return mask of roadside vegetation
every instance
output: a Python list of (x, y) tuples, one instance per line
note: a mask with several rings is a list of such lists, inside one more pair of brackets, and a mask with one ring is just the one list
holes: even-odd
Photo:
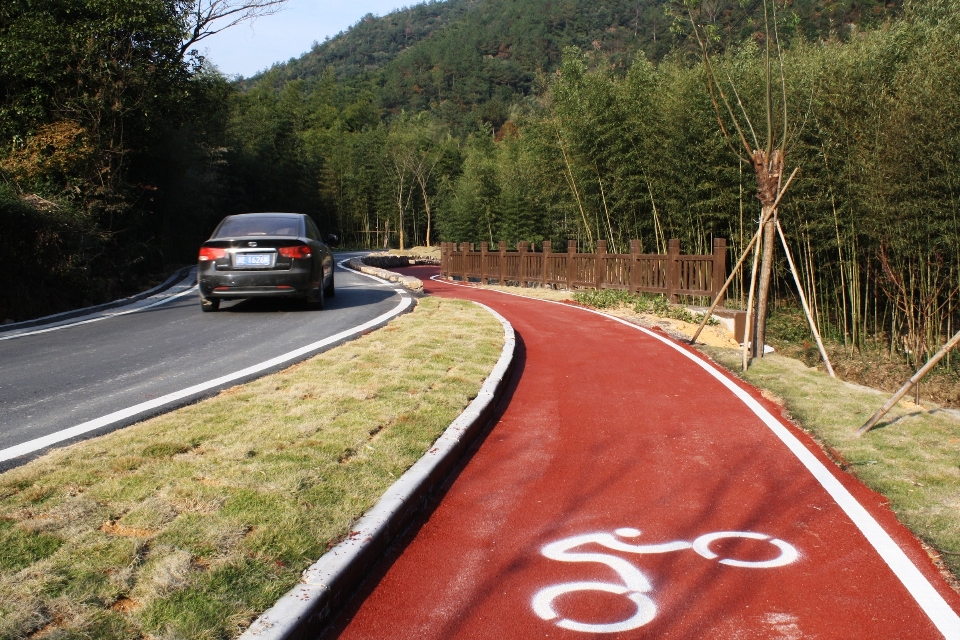
[[(604, 289), (573, 292), (572, 299), (584, 305), (599, 309), (604, 309), (626, 307), (632, 309), (634, 313), (641, 314), (648, 313), (663, 318), (671, 318), (692, 324), (700, 324), (704, 319), (704, 314), (692, 312), (682, 305), (671, 304), (665, 296), (645, 293), (638, 293), (634, 294), (623, 290)], [(710, 318), (706, 324), (712, 326), (720, 325), (716, 319)]]
[(225, 391), (211, 399), (87, 442), (59, 449), (0, 476), (0, 638), (231, 638), (295, 584), (301, 572), (347, 533), (352, 523), (423, 453), (475, 395), (499, 357), (503, 341), (502, 325), (485, 311), (469, 302), (424, 298), (415, 309), (380, 330), (263, 379)]

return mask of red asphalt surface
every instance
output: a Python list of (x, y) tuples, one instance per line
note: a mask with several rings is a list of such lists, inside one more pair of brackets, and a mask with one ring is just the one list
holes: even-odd
[[(559, 624), (605, 625), (632, 619), (644, 623), (623, 631), (598, 634), (605, 638), (944, 638), (901, 581), (823, 486), (753, 410), (688, 357), (644, 332), (582, 309), (430, 280), (435, 269), (402, 270), (423, 277), (429, 294), (479, 301), (506, 317), (518, 334), (516, 366), (497, 421), (429, 513), (335, 623), (330, 635), (344, 639), (553, 638), (594, 638), (603, 626), (576, 632)], [(896, 520), (883, 498), (837, 468), (804, 433), (794, 427), (757, 390), (737, 381), (804, 444), (881, 525), (955, 613), (960, 610), (960, 597), (947, 584), (913, 535)], [(781, 540), (798, 552), (795, 562), (768, 568), (720, 564), (722, 558), (759, 562), (787, 556), (768, 541), (726, 538), (708, 544), (718, 558), (710, 559), (688, 547), (661, 553), (631, 553), (588, 542), (570, 551), (588, 556), (562, 562), (542, 555), (543, 546), (575, 536), (604, 533), (629, 546), (694, 540), (705, 533), (754, 532)], [(556, 617), (534, 611), (534, 598), (546, 587), (583, 582), (600, 583), (546, 598)], [(638, 594), (637, 579), (647, 581)]]

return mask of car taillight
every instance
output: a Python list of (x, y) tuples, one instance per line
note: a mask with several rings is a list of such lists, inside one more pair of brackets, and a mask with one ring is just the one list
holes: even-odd
[(226, 249), (211, 247), (201, 247), (199, 254), (199, 261), (207, 261), (214, 260), (225, 257), (227, 253)]
[(281, 256), (289, 258), (311, 258), (311, 248), (307, 245), (295, 245), (297, 246), (281, 247), (278, 250)]

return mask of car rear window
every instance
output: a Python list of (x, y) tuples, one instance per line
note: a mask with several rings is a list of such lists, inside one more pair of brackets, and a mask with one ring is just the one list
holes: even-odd
[(299, 218), (295, 217), (260, 216), (243, 216), (229, 218), (225, 220), (215, 234), (215, 238), (254, 236), (288, 236), (295, 237), (299, 235)]

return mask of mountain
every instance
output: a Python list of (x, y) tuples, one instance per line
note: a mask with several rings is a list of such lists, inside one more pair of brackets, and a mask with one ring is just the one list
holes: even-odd
[[(510, 104), (532, 92), (538, 75), (554, 72), (566, 46), (601, 52), (607, 64), (625, 68), (639, 52), (656, 62), (676, 48), (690, 45), (685, 36), (671, 28), (682, 5), (672, 0), (437, 0), (402, 9), (381, 17), (365, 16), (356, 25), (298, 57), (242, 82), (244, 88), (266, 83), (279, 87), (295, 79), (311, 83), (331, 72), (341, 83), (372, 91), (388, 112), (434, 110), (446, 121), (458, 121), (479, 108), (483, 118), (496, 126), (505, 118)], [(900, 12), (900, 0), (777, 0), (779, 24), (782, 38), (845, 39), (856, 33), (855, 24), (867, 28)], [(704, 16), (718, 27), (721, 37), (732, 42), (763, 35), (763, 0), (736, 1), (704, 0)]]

